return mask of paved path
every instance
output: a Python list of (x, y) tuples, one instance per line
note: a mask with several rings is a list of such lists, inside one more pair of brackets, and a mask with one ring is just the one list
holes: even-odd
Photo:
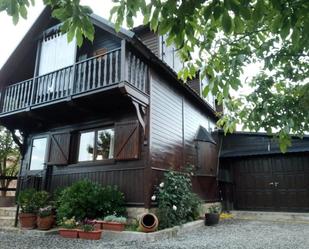
[(270, 248), (281, 249), (309, 249), (309, 224), (281, 223), (277, 223), (257, 221), (248, 221), (230, 220), (222, 222), (217, 227), (208, 227), (189, 233), (184, 236), (168, 240), (165, 240), (148, 243), (117, 241), (110, 242), (102, 241), (86, 241), (78, 239), (74, 240), (60, 238), (60, 236), (52, 235), (41, 237), (30, 236), (26, 234), (20, 234), (8, 232), (0, 232), (0, 249), (34, 249), (43, 248), (54, 249), (58, 248), (71, 249), (93, 249), (102, 248), (107, 249), (111, 248), (128, 249), (134, 249), (145, 248), (149, 249), (164, 248), (181, 248), (185, 249), (192, 248), (197, 249), (202, 248), (213, 249), (237, 249), (266, 249)]

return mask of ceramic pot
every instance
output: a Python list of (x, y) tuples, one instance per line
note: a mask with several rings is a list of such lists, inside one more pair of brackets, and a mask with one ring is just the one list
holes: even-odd
[(206, 226), (210, 226), (218, 224), (220, 216), (220, 214), (216, 213), (208, 213), (206, 214), (205, 215), (205, 224)]
[(125, 227), (125, 224), (116, 222), (105, 222), (104, 220), (103, 225), (103, 229), (105, 230), (120, 231), (124, 231)]
[(142, 216), (139, 222), (139, 227), (140, 231), (145, 232), (147, 233), (156, 231), (159, 224), (158, 218), (152, 213), (148, 213), (143, 215)]
[(20, 213), (19, 216), (19, 220), (21, 227), (21, 228), (28, 229), (34, 229), (36, 226), (36, 221), (37, 217), (36, 214), (32, 213)]
[(78, 238), (78, 231), (77, 229), (73, 229), (59, 228), (58, 233), (59, 231), (59, 235), (65, 238)]
[(92, 240), (97, 240), (101, 239), (102, 231), (100, 230), (90, 231), (86, 232), (86, 231), (79, 230), (78, 235), (79, 233), (79, 238), (83, 239)]
[(37, 225), (38, 229), (43, 230), (49, 230), (52, 226), (54, 223), (54, 217), (53, 215), (49, 215), (51, 216), (43, 217), (38, 216), (37, 219)]

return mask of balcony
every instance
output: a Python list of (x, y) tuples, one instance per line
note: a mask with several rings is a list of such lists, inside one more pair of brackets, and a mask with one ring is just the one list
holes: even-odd
[(147, 98), (148, 80), (148, 66), (143, 60), (127, 48), (123, 41), (121, 48), (110, 51), (102, 55), (97, 56), (78, 62), (71, 66), (40, 76), (36, 77), (14, 84), (10, 85), (2, 90), (1, 95), (0, 117), (11, 115), (21, 112), (29, 111), (35, 108), (40, 108), (44, 106), (83, 97), (83, 96), (93, 94), (115, 88), (119, 88), (122, 85), (128, 85), (132, 91), (142, 98)]

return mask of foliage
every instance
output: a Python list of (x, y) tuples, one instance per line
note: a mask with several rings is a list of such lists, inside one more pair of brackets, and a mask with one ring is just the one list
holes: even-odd
[[(237, 124), (242, 124), (244, 129), (256, 130), (263, 129), (278, 138), (283, 153), (290, 144), (291, 135), (295, 134), (301, 137), (304, 133), (309, 131), (309, 93), (308, 89), (309, 59), (308, 55), (309, 41), (309, 2), (305, 0), (271, 0), (267, 1), (259, 0), (191, 0), (183, 1), (168, 0), (164, 1), (158, 0), (114, 0), (114, 6), (110, 12), (118, 31), (125, 20), (129, 27), (133, 27), (133, 18), (140, 12), (144, 17), (144, 24), (148, 24), (152, 31), (156, 31), (161, 35), (168, 35), (167, 44), (175, 44), (179, 55), (185, 63), (184, 69), (178, 75), (185, 80), (193, 77), (199, 72), (202, 78), (209, 77), (209, 84), (202, 90), (205, 97), (210, 91), (216, 96), (219, 103), (223, 103), (226, 110), (225, 114), (219, 113), (220, 118), (218, 125), (224, 128), (225, 133), (234, 131)], [(94, 30), (87, 15), (91, 12), (89, 8), (80, 5), (79, 1), (63, 0), (44, 0), (45, 4), (53, 8), (53, 16), (64, 22), (61, 30), (68, 32), (68, 39), (72, 41), (74, 34), (80, 46), (84, 36), (93, 41)], [(13, 17), (14, 24), (18, 21), (19, 16), (26, 17), (29, 0), (0, 0), (0, 11), (5, 11)], [(247, 83), (252, 89), (251, 93), (239, 96), (232, 95), (246, 84), (240, 79), (245, 66), (250, 64), (261, 65), (260, 73), (252, 79), (248, 79)]]
[(42, 208), (46, 207), (49, 203), (49, 198), (50, 198), (49, 194), (45, 191), (36, 191), (35, 189), (31, 188), (30, 189), (26, 189), (20, 192), (18, 196), (18, 200), (17, 201), (21, 208), (21, 212), (24, 213), (36, 213), (38, 212), (40, 208)]
[(17, 202), (21, 209), (21, 212), (24, 213), (36, 213), (37, 209), (37, 207), (34, 201), (34, 197), (36, 192), (35, 189), (28, 189), (21, 191), (18, 196)]
[(126, 217), (121, 216), (109, 215), (105, 217), (104, 216), (104, 221), (109, 222), (114, 222), (124, 224), (126, 224), (127, 220)]
[(212, 213), (219, 214), (221, 213), (221, 209), (220, 205), (213, 205), (208, 208), (208, 213)]
[(157, 189), (158, 211), (159, 226), (161, 229), (178, 225), (197, 219), (199, 214), (199, 209), (201, 202), (197, 195), (192, 192), (192, 185), (190, 175), (189, 173), (177, 172), (170, 171), (170, 172), (165, 173), (163, 182), (159, 185)]
[(81, 229), (86, 232), (89, 232), (94, 230), (94, 221), (91, 220), (86, 218), (83, 222), (81, 226)]
[(65, 217), (61, 220), (60, 225), (62, 228), (71, 229), (76, 228), (78, 224), (75, 219), (75, 217), (73, 217), (69, 219), (68, 219)]
[[(2, 127), (0, 127), (0, 176), (17, 176), (19, 167), (20, 154), (18, 149), (15, 145), (13, 140), (12, 135), (8, 130)], [(10, 179), (1, 179), (0, 182), (0, 187), (3, 188), (8, 188), (12, 180)], [(4, 196), (6, 195), (6, 191), (1, 191), (2, 195)]]
[(38, 216), (42, 218), (44, 217), (48, 217), (48, 216), (52, 215), (52, 206), (48, 206), (40, 208), (39, 208), (38, 212)]
[(124, 202), (124, 195), (115, 187), (109, 186), (103, 187), (96, 183), (94, 183), (88, 180), (81, 180), (66, 188), (59, 194), (57, 201), (57, 218), (61, 221), (65, 217), (74, 217), (78, 220), (83, 220), (86, 218), (93, 218), (100, 217), (114, 213), (118, 215), (122, 215), (125, 211)]
[(48, 192), (44, 191), (36, 191), (33, 197), (33, 202), (34, 202), (36, 207), (38, 208), (36, 209), (42, 208), (47, 206), (45, 205), (48, 205), (50, 200), (50, 196)]

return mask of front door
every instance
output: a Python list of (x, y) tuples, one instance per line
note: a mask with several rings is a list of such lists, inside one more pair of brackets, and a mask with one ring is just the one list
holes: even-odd
[(234, 190), (237, 209), (246, 210), (277, 211), (305, 211), (309, 210), (309, 166), (302, 157), (294, 156), (289, 156), (277, 155), (279, 156), (266, 157), (246, 158), (240, 159), (233, 163), (235, 186)]

